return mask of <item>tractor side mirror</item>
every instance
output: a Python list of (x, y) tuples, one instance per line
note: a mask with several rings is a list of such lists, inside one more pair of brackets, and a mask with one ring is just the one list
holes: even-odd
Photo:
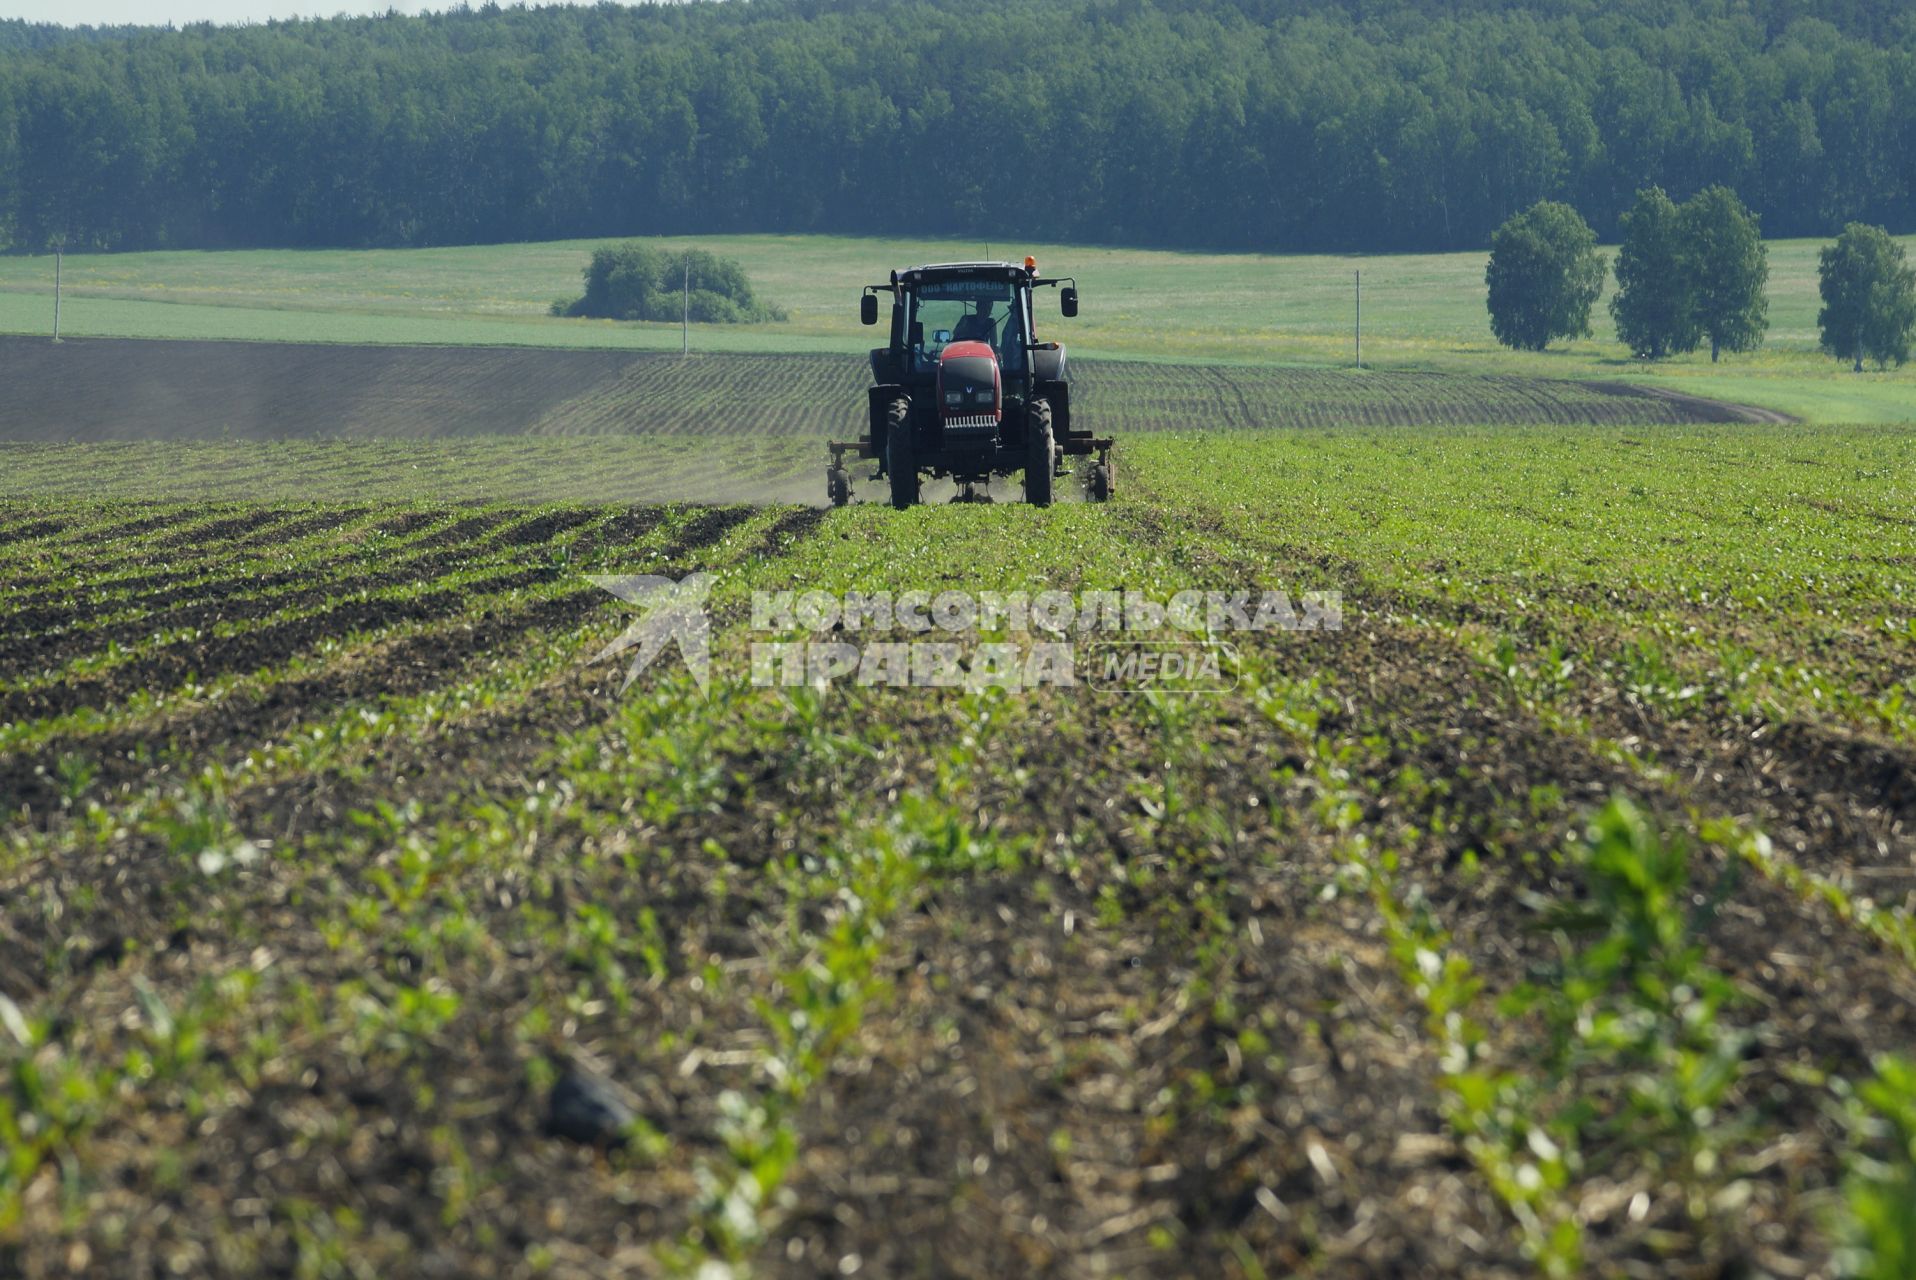
[(1068, 318), (1077, 317), (1079, 308), (1079, 301), (1077, 289), (1067, 285), (1061, 291), (1060, 298), (1062, 315)]
[(875, 294), (867, 293), (861, 296), (860, 305), (860, 319), (862, 324), (867, 326), (876, 325), (878, 317), (878, 301)]

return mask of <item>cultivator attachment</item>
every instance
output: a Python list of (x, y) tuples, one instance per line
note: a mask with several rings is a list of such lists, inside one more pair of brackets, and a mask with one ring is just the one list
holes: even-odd
[[(1115, 444), (1114, 437), (1099, 437), (1088, 431), (1071, 434), (1055, 445), (1052, 475), (1063, 478), (1074, 473), (1064, 460), (1073, 456), (1095, 457), (1095, 461), (1084, 474), (1084, 485), (1088, 499), (1095, 502), (1108, 501), (1114, 492), (1114, 467), (1110, 456)], [(828, 441), (827, 497), (832, 506), (846, 506), (855, 496), (854, 482), (847, 460), (877, 460), (878, 466), (868, 479), (875, 481), (887, 479), (888, 473), (882, 448), (875, 447), (871, 436), (864, 435), (853, 441)], [(991, 501), (988, 496), (978, 493), (974, 486), (988, 483), (988, 477), (956, 477), (960, 485), (959, 501)], [(948, 473), (935, 469), (934, 476)]]

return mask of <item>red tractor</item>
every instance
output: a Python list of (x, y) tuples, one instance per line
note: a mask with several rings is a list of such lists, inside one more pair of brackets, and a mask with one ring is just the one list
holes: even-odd
[(1085, 480), (1091, 500), (1106, 501), (1112, 493), (1111, 440), (1073, 429), (1064, 347), (1034, 338), (1033, 291), (1061, 285), (1061, 313), (1075, 317), (1079, 301), (1073, 279), (1039, 277), (1032, 257), (1023, 263), (974, 263), (928, 265), (892, 273), (890, 283), (866, 286), (861, 301), (861, 321), (868, 326), (879, 321), (878, 292), (892, 295), (890, 343), (869, 353), (874, 384), (868, 391), (869, 431), (854, 442), (829, 442), (828, 494), (833, 505), (845, 505), (853, 493), (845, 455), (878, 460), (875, 478), (888, 477), (893, 506), (904, 508), (919, 502), (922, 476), (948, 477), (959, 486), (959, 500), (987, 500), (977, 491), (994, 476), (1023, 472), (1024, 498), (1034, 505), (1049, 505), (1066, 456), (1098, 455)]

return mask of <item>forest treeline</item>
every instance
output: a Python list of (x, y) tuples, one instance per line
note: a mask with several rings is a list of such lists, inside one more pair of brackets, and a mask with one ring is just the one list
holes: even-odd
[(1573, 204), (1606, 239), (1640, 187), (1659, 184), (1677, 198), (1716, 183), (1736, 189), (1772, 236), (1830, 234), (1852, 219), (1916, 229), (1916, 18), (1906, 0), (922, 0), (729, 0), (675, 5), (464, 9), (436, 14), (104, 33), (0, 23), (0, 246), (37, 251), (59, 238), (74, 248), (418, 245), (697, 232), (771, 231), (933, 235), (1290, 251), (1481, 248), (1503, 219), (1543, 198)]

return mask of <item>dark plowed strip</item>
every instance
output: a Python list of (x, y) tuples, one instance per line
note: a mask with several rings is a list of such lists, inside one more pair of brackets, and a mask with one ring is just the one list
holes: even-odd
[[(417, 550), (438, 548), (456, 540), (441, 537), (442, 529), (419, 540), (384, 546), (363, 547), (357, 538), (342, 537), (325, 553), (296, 569), (250, 574), (236, 580), (249, 594), (296, 585), (317, 585), (335, 580), (341, 568), (349, 568), (377, 556), (379, 564), (389, 563), (388, 556), (410, 556)], [(220, 596), (229, 580), (203, 565), (103, 581), (98, 589), (116, 596), (103, 607), (115, 612), (138, 606), (157, 609), (183, 600), (194, 601)], [(375, 579), (386, 584), (447, 571), (465, 564), (470, 557), (434, 556), (421, 561), (417, 570), (377, 572), (353, 579), (352, 586), (356, 591)], [(90, 599), (76, 599), (73, 590), (60, 589), (22, 595), (15, 603), (22, 606), (62, 603), (71, 616), (91, 607)], [(511, 516), (501, 515), (488, 520), (482, 527), (487, 528)], [(237, 571), (238, 565), (221, 567)]]
[[(82, 586), (67, 594), (45, 593), (9, 613), (20, 634), (51, 643), (58, 638), (37, 633), (62, 631), (79, 638), (76, 653), (103, 647), (105, 640), (129, 635), (138, 640), (189, 620), (182, 617), (188, 606), (239, 608), (243, 602), (223, 599), (229, 595), (271, 592), (290, 586), (319, 587), (323, 577), (315, 570), (288, 571), (268, 575), (221, 577), (208, 580), (198, 571), (151, 575), (141, 581), (152, 590), (119, 598), (104, 598)], [(139, 616), (132, 621), (95, 627), (85, 625), (95, 617), (137, 611)], [(286, 607), (292, 600), (280, 599), (268, 609)]]
[(243, 535), (258, 535), (291, 519), (293, 513), (285, 510), (263, 508), (198, 525), (153, 539), (149, 545), (158, 548), (187, 548), (224, 552)]
[[(157, 531), (193, 522), (204, 517), (204, 508), (198, 505), (182, 505), (159, 511), (153, 514), (117, 523), (102, 531), (102, 535), (117, 540), (143, 537)], [(144, 504), (126, 504), (129, 510), (141, 509)]]
[(1710, 814), (1752, 816), (1783, 852), (1809, 869), (1843, 875), (1863, 869), (1872, 882), (1859, 891), (1879, 900), (1900, 900), (1916, 890), (1916, 750), (1901, 744), (1868, 738), (1845, 729), (1809, 721), (1770, 723), (1746, 720), (1723, 708), (1703, 708), (1674, 720), (1650, 708), (1623, 702), (1602, 685), (1587, 687), (1576, 705), (1600, 734), (1616, 738), (1635, 735), (1646, 738), (1659, 763), (1676, 775)]
[(802, 508), (783, 515), (768, 528), (748, 558), (759, 559), (778, 556), (789, 550), (790, 544), (806, 539), (830, 514), (826, 508)]
[(507, 523), (520, 518), (521, 512), (510, 510), (501, 510), (465, 517), (427, 535), (410, 545), (421, 548), (458, 547), (470, 547), (482, 541), (487, 534)]
[(530, 547), (543, 546), (557, 536), (597, 520), (601, 513), (592, 509), (552, 511), (506, 529), (489, 539), (490, 546)]
[(56, 608), (16, 608), (5, 610), (4, 617), (9, 634), (7, 650), (0, 657), (0, 673), (14, 674), (23, 669), (19, 664), (26, 652), (22, 637), (70, 623), (74, 617), (74, 609), (70, 607)]
[(345, 507), (320, 510), (243, 538), (237, 539), (232, 545), (239, 548), (248, 548), (266, 544), (283, 546), (317, 533), (340, 528), (366, 515), (370, 509), (363, 507)]
[(21, 632), (32, 633), (29, 621), (49, 630), (46, 634), (26, 634), (18, 640), (0, 668), (6, 675), (37, 675), (59, 669), (86, 655), (105, 652), (110, 645), (133, 647), (161, 633), (184, 628), (209, 628), (221, 623), (235, 623), (266, 616), (297, 605), (301, 597), (273, 595), (252, 599), (207, 599), (236, 584), (201, 585), (176, 593), (199, 603), (174, 607), (156, 607), (130, 622), (68, 631), (50, 630), (73, 622), (73, 612), (64, 610), (22, 611)]
[[(300, 723), (327, 719), (327, 708), (384, 696), (407, 696), (451, 679), (464, 663), (449, 664), (446, 636), (432, 634), (401, 639), (381, 649), (370, 660), (275, 684), (262, 692), (225, 699), (159, 728), (89, 737), (56, 739), (27, 755), (0, 756), (0, 813), (15, 813), (23, 803), (43, 812), (58, 802), (58, 787), (42, 766), (71, 754), (86, 759), (99, 770), (89, 794), (108, 794), (146, 779), (159, 768), (150, 761), (157, 743), (164, 743), (190, 761), (202, 761), (204, 752), (226, 743), (241, 751), (248, 744), (275, 740)], [(512, 637), (525, 630), (563, 628), (617, 604), (597, 588), (583, 588), (518, 611), (490, 610), (478, 616), (459, 637), (462, 651), (483, 656), (509, 650)], [(690, 571), (690, 562), (666, 568), (668, 572)], [(649, 509), (634, 515), (656, 520)]]
[[(61, 567), (55, 571), (61, 577), (70, 569), (83, 569), (89, 565), (109, 566), (115, 570), (151, 562), (166, 564), (192, 557), (160, 545), (152, 537), (206, 520), (208, 512), (202, 505), (173, 510), (129, 520), (69, 525), (64, 533), (45, 545)], [(46, 580), (45, 575), (16, 579), (22, 584)]]
[(369, 531), (378, 532), (394, 537), (403, 537), (423, 530), (441, 518), (443, 513), (438, 511), (423, 510), (404, 513), (376, 522), (369, 527)]
[(52, 520), (34, 520), (26, 523), (0, 529), (0, 545), (9, 545), (44, 537), (58, 533), (69, 527), (65, 522)]
[(350, 704), (413, 696), (457, 680), (475, 662), (489, 661), (512, 648), (516, 637), (530, 630), (564, 629), (603, 609), (609, 598), (596, 589), (583, 589), (516, 611), (485, 612), (459, 631), (456, 645), (437, 633), (402, 638), (371, 651), (363, 659), (207, 705), (161, 726), (87, 737), (55, 739), (33, 752), (0, 756), (0, 812), (15, 813), (23, 804), (42, 814), (59, 803), (58, 785), (45, 771), (46, 763), (70, 756), (84, 759), (97, 771), (88, 792), (98, 798), (141, 786), (172, 767), (155, 762), (162, 755), (200, 764), (212, 756), (243, 755), (252, 744), (276, 742), (301, 724), (325, 721)]
[(207, 639), (194, 646), (176, 645), (163, 648), (95, 676), (48, 687), (0, 694), (0, 723), (29, 721), (61, 715), (83, 706), (106, 707), (136, 691), (170, 689), (190, 677), (204, 681), (228, 673), (249, 671), (284, 661), (323, 638), (365, 630), (381, 630), (399, 624), (429, 622), (459, 612), (474, 593), (496, 593), (551, 580), (554, 571), (537, 567), (401, 601), (357, 600), (343, 602), (319, 612), (239, 635)]
[[(0, 499), (0, 542), (4, 541), (13, 530), (31, 524), (39, 523), (47, 519), (52, 512), (61, 511), (60, 507), (50, 507), (38, 504), (28, 506), (15, 501)], [(77, 512), (78, 508), (66, 508)]]
[[(62, 565), (52, 574), (16, 578), (18, 586), (58, 580), (92, 567), (121, 572), (132, 566), (152, 564), (167, 572), (180, 565), (174, 576), (200, 576), (208, 565), (231, 557), (236, 548), (252, 546), (265, 537), (278, 536), (281, 527), (298, 514), (297, 509), (260, 507), (247, 514), (207, 522), (208, 510), (202, 506), (172, 515), (90, 528), (58, 542)], [(147, 527), (174, 531), (141, 541), (127, 530)], [(56, 587), (42, 595), (58, 595), (62, 588)]]
[[(128, 603), (138, 599), (140, 592), (196, 580), (205, 576), (202, 569), (185, 568), (177, 570), (166, 570), (103, 582), (99, 590), (112, 592), (129, 591), (133, 593)], [(56, 602), (65, 602), (69, 614), (83, 603), (78, 594), (90, 590), (84, 582), (77, 588), (62, 587), (21, 593), (13, 602), (20, 607), (38, 606)], [(112, 567), (124, 568), (123, 564)]]
[(1849, 804), (1881, 809), (1905, 831), (1910, 839), (1916, 840), (1916, 750), (1901, 744), (1873, 741), (1823, 725), (1800, 721), (1781, 724), (1772, 740), (1777, 753), (1794, 764), (1807, 808), (1826, 803), (1829, 796), (1843, 797)]
[[(357, 555), (296, 570), (213, 583), (204, 583), (161, 594), (142, 602), (148, 610), (131, 621), (36, 636), (27, 625), (3, 669), (10, 675), (56, 670), (81, 656), (105, 651), (110, 643), (130, 648), (164, 631), (258, 618), (341, 594), (355, 594), (432, 581), (467, 567), (467, 560), (453, 551), (442, 551), (412, 560), (401, 560), (384, 569), (342, 578), (326, 569), (351, 569), (361, 562)], [(221, 596), (234, 587), (258, 598), (228, 599)], [(57, 627), (74, 621), (70, 609), (47, 626)], [(192, 602), (167, 608), (177, 599)], [(56, 611), (36, 611), (43, 619)], [(484, 589), (484, 583), (475, 583), (472, 590)]]
[(756, 516), (756, 509), (747, 505), (704, 509), (675, 534), (661, 554), (668, 559), (681, 556), (688, 552), (704, 548), (721, 540), (734, 529)]
[[(604, 670), (580, 669), (530, 702), (491, 711), (459, 726), (456, 734), (376, 742), (368, 759), (284, 781), (246, 786), (228, 796), (225, 811), (235, 828), (255, 838), (292, 842), (334, 829), (349, 811), (398, 796), (427, 807), (451, 795), (510, 788), (561, 733), (578, 729), (598, 706), (592, 689), (609, 678)], [(61, 924), (23, 921), (17, 930), (0, 929), (0, 992), (24, 999), (40, 995), (45, 951), (58, 947), (68, 928), (94, 929), (123, 943), (153, 944), (173, 927), (182, 871), (161, 840), (142, 831), (118, 835), (103, 854), (90, 850), (83, 865), (64, 860), (32, 864), (0, 886), (0, 892), (16, 895), (85, 882), (99, 893), (91, 910)], [(598, 605), (598, 593), (583, 593), (502, 622), (458, 662), (447, 663), (443, 636), (396, 645), (366, 666), (280, 687), (288, 693), (245, 708), (238, 732), (250, 741), (267, 741), (325, 711), (446, 684), (532, 625), (566, 625)], [(169, 735), (169, 742), (186, 749), (209, 745), (235, 751), (223, 734), (213, 736), (222, 713), (216, 708)], [(134, 787), (154, 780), (158, 767), (134, 765), (122, 778)], [(101, 760), (110, 771), (120, 762)]]
[[(138, 641), (170, 625), (183, 625), (191, 619), (162, 623), (154, 620), (171, 606), (227, 607), (232, 591), (256, 596), (288, 590), (334, 594), (373, 591), (397, 585), (429, 581), (470, 568), (488, 559), (511, 564), (510, 548), (483, 554), (466, 544), (451, 548), (436, 537), (387, 548), (346, 547), (293, 569), (206, 579), (203, 570), (151, 576), (141, 581), (156, 589), (146, 594), (110, 600), (99, 606), (105, 612), (116, 613), (138, 608), (149, 610), (133, 621), (115, 625)], [(70, 594), (47, 593), (64, 607), (36, 612), (36, 617), (60, 616), (48, 628), (68, 624), (85, 615), (91, 604)], [(266, 612), (299, 604), (298, 597), (282, 596)], [(132, 643), (113, 631), (101, 630), (90, 633), (108, 639)], [(167, 584), (185, 579), (186, 585), (169, 588)], [(25, 600), (22, 604), (38, 604), (40, 600)], [(126, 584), (112, 583), (115, 591)]]
[(572, 545), (574, 556), (580, 558), (628, 548), (641, 541), (656, 529), (671, 509), (664, 506), (636, 507), (619, 514), (581, 535)]

